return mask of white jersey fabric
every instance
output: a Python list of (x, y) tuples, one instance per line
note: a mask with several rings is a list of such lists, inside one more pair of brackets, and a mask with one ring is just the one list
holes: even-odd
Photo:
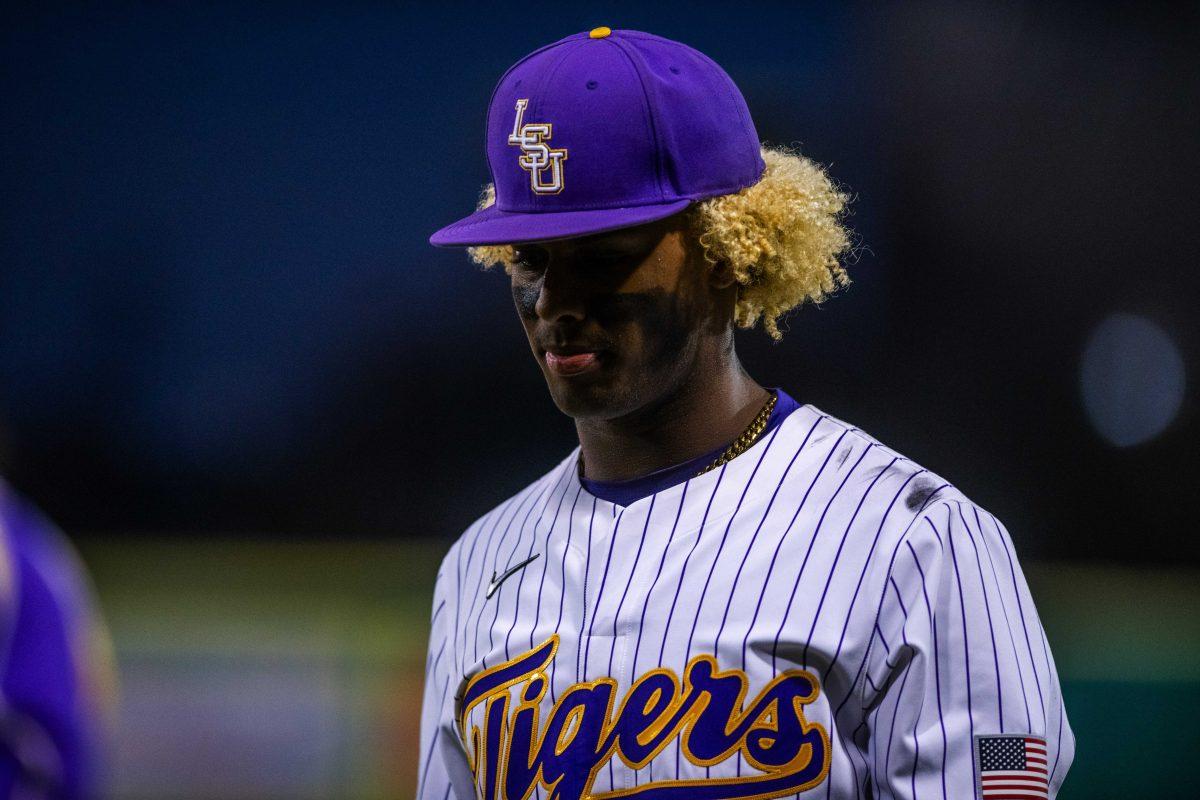
[(1064, 711), (1055, 664), (1008, 533), (998, 520), (939, 477), (812, 405), (802, 405), (755, 445), (724, 466), (622, 507), (590, 495), (577, 477), (578, 447), (548, 473), (473, 523), (450, 549), (437, 576), (424, 692), (418, 795), (423, 800), (453, 798), (758, 798), (775, 797), (955, 800), (984, 796), (979, 755), (1005, 736), (1031, 744), (1020, 765), (988, 772), (989, 796), (1054, 797), (1072, 761), (1075, 743)]

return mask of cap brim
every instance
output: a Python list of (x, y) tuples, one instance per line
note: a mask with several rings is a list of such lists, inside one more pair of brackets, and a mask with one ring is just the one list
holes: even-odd
[(606, 232), (660, 220), (686, 209), (693, 201), (682, 199), (670, 203), (616, 208), (550, 212), (508, 212), (489, 206), (439, 230), (430, 237), (429, 242), (436, 246), (469, 246), (500, 245), (570, 238)]

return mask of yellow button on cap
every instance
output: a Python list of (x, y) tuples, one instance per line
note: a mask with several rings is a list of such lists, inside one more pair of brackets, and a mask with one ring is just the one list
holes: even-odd
[(612, 32), (610, 28), (606, 26), (601, 26), (591, 30), (588, 36), (592, 39), (602, 39), (610, 36)]

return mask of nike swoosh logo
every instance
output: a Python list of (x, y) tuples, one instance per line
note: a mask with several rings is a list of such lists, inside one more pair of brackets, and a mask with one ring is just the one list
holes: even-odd
[(540, 557), (539, 553), (534, 555), (508, 569), (498, 577), (494, 571), (486, 591), (485, 597), (489, 599), (494, 595), (504, 581)]

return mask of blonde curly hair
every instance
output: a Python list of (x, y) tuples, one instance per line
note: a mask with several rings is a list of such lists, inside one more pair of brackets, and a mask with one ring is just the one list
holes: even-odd
[[(741, 191), (700, 201), (688, 209), (689, 226), (708, 264), (729, 264), (739, 286), (733, 321), (741, 328), (751, 328), (760, 321), (768, 335), (777, 341), (783, 337), (778, 324), (787, 313), (807, 302), (818, 304), (851, 281), (842, 264), (843, 256), (853, 257), (852, 232), (842, 224), (851, 197), (839, 189), (821, 166), (788, 147), (763, 145), (761, 152), (767, 168), (759, 182)], [(470, 258), (485, 268), (501, 263), (510, 275), (517, 256), (511, 245), (468, 247)], [(486, 185), (477, 207), (481, 209), (494, 204), (494, 186)]]

